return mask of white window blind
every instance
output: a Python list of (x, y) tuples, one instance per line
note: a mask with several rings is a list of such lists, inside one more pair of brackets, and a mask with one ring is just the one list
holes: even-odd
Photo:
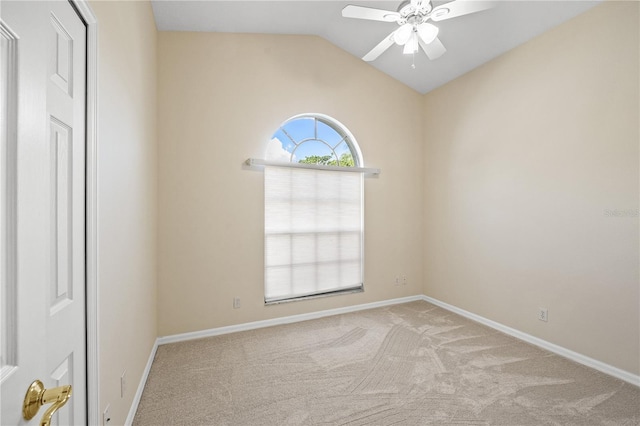
[(363, 283), (362, 263), (363, 243), (363, 175), (359, 173), (349, 173), (341, 171), (269, 166), (265, 166), (265, 303), (274, 302), (329, 293), (362, 289)]

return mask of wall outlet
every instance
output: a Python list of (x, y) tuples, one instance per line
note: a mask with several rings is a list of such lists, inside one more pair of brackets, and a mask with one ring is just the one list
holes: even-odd
[(404, 274), (401, 279), (402, 286), (403, 285), (407, 285), (407, 278)]
[(121, 390), (121, 398), (124, 398), (124, 396), (126, 392), (126, 369), (122, 374), (120, 378)]
[(539, 308), (538, 313), (538, 319), (545, 322), (548, 322), (548, 309), (546, 308)]
[(110, 412), (110, 404), (107, 404), (107, 405), (104, 411), (103, 412), (103, 426), (109, 426), (111, 421)]
[(241, 303), (240, 298), (236, 297), (234, 297), (233, 302), (233, 308), (235, 309), (239, 309), (241, 307)]
[(394, 286), (399, 286), (401, 284), (400, 277), (398, 276), (396, 276), (394, 282)]

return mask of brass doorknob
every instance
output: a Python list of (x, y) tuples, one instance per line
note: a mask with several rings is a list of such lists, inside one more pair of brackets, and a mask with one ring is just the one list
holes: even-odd
[(29, 420), (33, 418), (37, 413), (42, 405), (48, 404), (52, 404), (45, 412), (40, 422), (40, 426), (49, 426), (54, 413), (65, 404), (71, 396), (72, 390), (72, 385), (66, 385), (46, 390), (43, 384), (40, 380), (35, 380), (29, 387), (24, 398), (23, 409), (23, 415), (24, 419)]

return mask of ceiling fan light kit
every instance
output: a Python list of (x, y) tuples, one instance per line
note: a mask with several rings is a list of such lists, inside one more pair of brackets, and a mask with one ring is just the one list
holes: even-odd
[(418, 33), (425, 43), (429, 44), (434, 41), (437, 36), (439, 32), (439, 28), (432, 24), (428, 23), (424, 23), (417, 28)]
[(393, 33), (394, 42), (398, 45), (404, 45), (408, 41), (412, 34), (413, 30), (412, 26), (409, 24), (404, 24)]
[(408, 41), (404, 44), (403, 54), (413, 54), (417, 52), (418, 50), (418, 42), (417, 37), (415, 32), (412, 32), (410, 37)]
[(429, 20), (436, 22), (488, 9), (495, 6), (495, 1), (475, 1), (455, 0), (436, 7), (432, 7), (430, 0), (405, 0), (399, 6), (397, 12), (385, 10), (352, 5), (347, 5), (342, 11), (342, 17), (397, 23), (400, 27), (392, 32), (362, 58), (366, 61), (373, 61), (394, 44), (403, 46), (403, 54), (414, 54), (419, 51), (419, 45), (431, 60), (437, 59), (445, 53), (446, 49), (438, 38), (439, 28), (432, 24)]

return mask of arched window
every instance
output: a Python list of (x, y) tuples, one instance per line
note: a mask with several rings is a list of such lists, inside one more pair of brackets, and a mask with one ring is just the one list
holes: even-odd
[(320, 114), (302, 114), (293, 117), (284, 122), (273, 135), (267, 147), (266, 160), (318, 165), (348, 167), (362, 167), (362, 155), (353, 136), (346, 127), (333, 118)]
[(265, 161), (265, 303), (272, 303), (346, 292), (363, 291), (363, 182), (362, 155), (352, 134), (336, 120), (320, 114), (303, 114), (288, 119), (276, 130), (268, 144)]

